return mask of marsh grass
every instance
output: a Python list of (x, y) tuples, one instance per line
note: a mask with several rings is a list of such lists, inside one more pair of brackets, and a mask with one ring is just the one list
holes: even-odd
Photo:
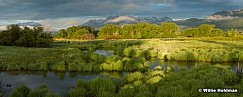
[[(0, 46), (0, 70), (40, 70), (45, 71), (52, 70), (63, 71), (67, 70), (72, 71), (99, 71), (103, 70), (101, 64), (106, 63), (112, 64), (110, 67), (114, 69), (107, 69), (112, 70), (120, 71), (123, 65), (123, 70), (129, 71), (134, 70), (139, 70), (145, 67), (143, 62), (133, 62), (133, 60), (125, 60), (124, 57), (128, 57), (132, 59), (135, 57), (142, 57), (147, 60), (158, 57), (158, 59), (166, 60), (187, 61), (213, 62), (217, 63), (224, 62), (235, 62), (243, 60), (243, 42), (234, 40), (226, 40), (210, 38), (166, 38), (162, 39), (152, 39), (128, 40), (104, 40), (84, 41), (62, 40), (56, 40), (56, 42), (51, 44), (49, 48), (30, 48), (10, 46)], [(116, 55), (121, 57), (114, 61), (104, 57), (104, 56), (94, 53), (94, 50), (99, 49), (107, 49), (114, 50)], [(65, 43), (59, 41), (71, 41)], [(119, 60), (123, 61), (121, 66), (121, 62), (117, 62)], [(58, 65), (61, 61), (63, 65)]]

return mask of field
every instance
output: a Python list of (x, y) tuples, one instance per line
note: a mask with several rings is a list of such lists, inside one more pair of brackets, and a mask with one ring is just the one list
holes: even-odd
[[(116, 79), (111, 77), (107, 78), (99, 78), (88, 81), (78, 81), (76, 86), (68, 90), (67, 95), (69, 97), (155, 97), (175, 97), (179, 94), (186, 96), (192, 95), (195, 96), (211, 96), (215, 97), (220, 96), (242, 96), (242, 81), (230, 70), (226, 67), (219, 65), (220, 63), (229, 62), (243, 62), (243, 41), (231, 38), (223, 38), (225, 39), (220, 38), (174, 38), (152, 39), (132, 39), (110, 40), (99, 40), (87, 41), (73, 40), (57, 39), (48, 48), (32, 48), (9, 46), (0, 46), (0, 69), (3, 71), (52, 71), (67, 72), (65, 71), (74, 72), (97, 72), (106, 71), (113, 72), (111, 71), (121, 72), (126, 71), (131, 72), (127, 76), (123, 77), (117, 83)], [(201, 65), (191, 70), (182, 70), (179, 72), (173, 72), (174, 68), (169, 66), (162, 70), (162, 66), (157, 66), (154, 68), (150, 68), (150, 58), (158, 58), (159, 60), (170, 61), (201, 62), (205, 62), (205, 65)], [(17, 95), (30, 96), (37, 95), (41, 90), (43, 95), (49, 95), (44, 97), (58, 97), (61, 96), (53, 92), (45, 86), (42, 86), (36, 89), (31, 89), (26, 86), (21, 86), (11, 92), (9, 96), (13, 97)], [(238, 93), (222, 93), (224, 94), (217, 93), (207, 94), (198, 92), (198, 88), (233, 88), (238, 89)], [(106, 56), (95, 53), (96, 50), (114, 50), (114, 55)], [(206, 65), (206, 63), (218, 64), (216, 66)]]

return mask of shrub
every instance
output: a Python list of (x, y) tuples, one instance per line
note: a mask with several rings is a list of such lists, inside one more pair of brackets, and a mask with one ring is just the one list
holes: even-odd
[(163, 60), (167, 60), (167, 51), (159, 51), (158, 54), (158, 59)]
[(117, 97), (134, 97), (137, 93), (135, 89), (131, 88), (126, 88), (124, 89), (120, 89), (119, 93), (118, 93)]
[(59, 97), (61, 96), (54, 93), (51, 92), (51, 91), (47, 86), (43, 85), (44, 86), (40, 86), (40, 87), (33, 90), (29, 93), (28, 97)]
[(68, 71), (80, 71), (79, 66), (77, 63), (72, 63), (68, 65)]
[(102, 69), (106, 71), (112, 71), (113, 69), (112, 65), (107, 63), (102, 63), (104, 64), (101, 64)]
[(123, 52), (123, 56), (130, 57), (136, 56), (136, 52), (139, 50), (136, 48), (125, 48)]
[(123, 62), (120, 60), (117, 61), (117, 62), (113, 64), (113, 70), (118, 71), (123, 71)]
[(27, 97), (30, 91), (31, 91), (30, 88), (24, 85), (22, 85), (16, 88), (10, 92), (10, 97)]
[(178, 51), (176, 58), (176, 60), (181, 61), (187, 61), (187, 53), (184, 51)]
[(149, 72), (148, 76), (149, 74), (149, 78), (150, 77), (158, 76), (165, 77), (165, 75), (163, 71), (161, 70), (155, 70), (151, 72)]
[(117, 47), (115, 51), (115, 54), (119, 56), (123, 56), (124, 47)]
[(93, 71), (93, 68), (92, 63), (86, 63), (83, 68), (83, 71), (89, 72)]
[(76, 87), (79, 88), (85, 88), (87, 84), (84, 80), (81, 79), (76, 82)]
[(150, 61), (146, 61), (144, 64), (144, 67), (149, 68), (151, 64), (151, 62)]
[(113, 93), (109, 92), (100, 92), (102, 93), (98, 93), (97, 96), (98, 97), (113, 97), (117, 96)]
[(133, 69), (137, 71), (138, 70), (140, 70), (144, 68), (143, 64), (141, 62), (137, 62), (133, 64)]
[(102, 71), (102, 66), (100, 65), (93, 65), (93, 71), (96, 72)]
[(200, 49), (199, 48), (198, 53), (197, 61), (202, 61), (202, 62), (206, 61), (205, 56), (206, 51), (204, 49)]
[(54, 65), (53, 67), (52, 65), (52, 70), (59, 71), (65, 71), (65, 67), (64, 62), (59, 62), (59, 63)]
[(45, 62), (41, 62), (39, 63), (31, 64), (30, 63), (26, 69), (31, 70), (38, 70), (47, 71), (48, 69), (48, 64)]
[(97, 61), (99, 57), (100, 56), (96, 53), (92, 53), (90, 56), (90, 57), (93, 61)]
[(68, 93), (68, 97), (87, 97), (88, 95), (87, 91), (83, 88), (73, 88), (69, 90)]
[(158, 82), (163, 78), (159, 76), (155, 76), (153, 77), (148, 80), (147, 79), (147, 83), (153, 84)]
[(108, 56), (106, 59), (106, 63), (112, 63), (116, 62), (121, 59), (121, 57), (116, 55), (111, 55), (113, 56)]
[(187, 61), (196, 61), (197, 60), (197, 56), (196, 52), (195, 52), (190, 49), (187, 51)]
[(127, 75), (127, 80), (129, 83), (133, 82), (137, 80), (139, 80), (143, 78), (143, 74), (140, 72), (135, 72)]
[(229, 59), (230, 57), (229, 61), (237, 62), (239, 59), (238, 52), (232, 50), (229, 54)]
[(155, 58), (157, 56), (157, 52), (154, 50), (150, 50), (148, 51), (149, 53), (149, 58)]
[(243, 61), (243, 51), (240, 51), (239, 54), (239, 61)]
[(211, 48), (207, 53), (206, 51), (205, 57), (204, 57), (206, 62), (211, 62), (215, 54), (214, 55), (214, 50), (213, 52)]
[(107, 79), (97, 78), (92, 80), (87, 83), (87, 90), (90, 90), (88, 91), (90, 95), (91, 94), (90, 96), (94, 96), (100, 93), (105, 92), (115, 93), (116, 89), (116, 83), (113, 79), (105, 78)]
[(152, 93), (149, 91), (143, 91), (138, 93), (133, 97), (154, 97), (153, 93)]

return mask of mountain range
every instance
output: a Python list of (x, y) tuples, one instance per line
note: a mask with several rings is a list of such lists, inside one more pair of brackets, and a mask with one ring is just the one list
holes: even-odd
[(237, 28), (235, 29), (243, 30), (243, 9), (239, 9), (235, 10), (230, 10), (217, 12), (213, 14), (202, 19), (194, 18), (187, 19), (185, 20), (179, 20), (174, 22), (184, 28), (192, 27), (196, 27), (200, 25), (201, 24), (213, 24), (218, 28), (225, 30), (232, 28)]
[(106, 24), (116, 24), (122, 26), (120, 25), (129, 24), (135, 24), (141, 22), (147, 22), (147, 23), (160, 25), (162, 21), (163, 22), (172, 22), (173, 20), (171, 18), (167, 17), (143, 17), (127, 16), (110, 16), (105, 19), (91, 20), (90, 20), (87, 22), (83, 24), (80, 25), (83, 26), (88, 26), (96, 28), (100, 28)]
[(213, 14), (202, 19), (196, 18), (189, 18), (189, 19), (173, 21), (174, 20), (168, 17), (144, 17), (126, 16), (110, 16), (105, 19), (91, 20), (83, 24), (80, 25), (83, 26), (88, 26), (96, 28), (100, 28), (106, 24), (115, 24), (120, 25), (129, 24), (133, 24), (141, 22), (146, 22), (148, 23), (160, 25), (163, 22), (174, 22), (178, 25), (183, 29), (192, 27), (196, 27), (202, 24), (213, 24), (217, 27), (221, 29), (226, 30), (231, 28), (235, 28), (241, 30), (243, 30), (243, 9), (239, 9), (235, 10), (228, 10), (224, 11), (216, 12)]

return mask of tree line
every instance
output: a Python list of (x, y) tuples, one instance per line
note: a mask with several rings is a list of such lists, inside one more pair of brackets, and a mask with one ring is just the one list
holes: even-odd
[(91, 40), (95, 39), (95, 38), (97, 35), (97, 31), (93, 28), (86, 26), (73, 26), (66, 29), (63, 29), (59, 30), (59, 31), (55, 36), (55, 37), (60, 38), (74, 39), (85, 40)]
[(199, 26), (195, 28), (189, 28), (184, 30), (180, 30), (180, 28), (176, 23), (172, 22), (164, 22), (160, 25), (145, 23), (141, 22), (143, 23), (132, 24), (128, 24), (121, 26), (116, 25), (112, 24), (107, 24), (105, 25), (98, 31), (93, 28), (84, 26), (84, 27), (75, 26), (67, 28), (65, 31), (65, 29), (61, 29), (55, 37), (59, 37), (71, 39), (80, 39), (84, 40), (89, 39), (96, 39), (94, 38), (101, 39), (141, 39), (160, 38), (165, 38), (186, 37), (220, 37), (218, 36), (227, 37), (232, 37), (237, 36), (239, 35), (237, 30), (233, 29), (231, 29), (226, 32), (220, 29), (215, 27), (215, 25), (207, 24), (202, 24)]
[(49, 45), (53, 40), (53, 38), (51, 34), (47, 33), (45, 33), (43, 27), (35, 27), (32, 29), (28, 27), (21, 28), (17, 25), (11, 25), (7, 27), (7, 30), (0, 31), (0, 45), (11, 46), (16, 46), (33, 47), (45, 47)]

